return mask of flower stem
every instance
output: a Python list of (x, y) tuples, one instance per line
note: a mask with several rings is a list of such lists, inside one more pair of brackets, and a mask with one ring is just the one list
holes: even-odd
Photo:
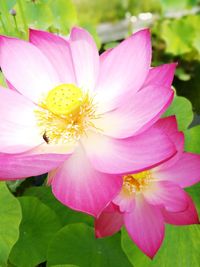
[(16, 17), (14, 15), (13, 17), (16, 31), (19, 33), (19, 29), (17, 23)]

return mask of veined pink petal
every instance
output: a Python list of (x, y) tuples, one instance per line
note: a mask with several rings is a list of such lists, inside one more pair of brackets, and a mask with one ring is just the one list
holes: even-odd
[[(99, 217), (95, 219), (95, 234), (97, 238), (105, 237), (110, 236), (114, 234), (120, 230), (123, 225), (123, 214), (119, 212), (119, 211), (118, 207), (111, 203), (109, 206), (109, 210), (107, 212), (107, 208), (101, 213)], [(113, 211), (111, 213), (111, 209), (112, 207)]]
[(168, 135), (175, 145), (178, 153), (181, 155), (183, 153), (184, 147), (184, 134), (181, 132), (177, 132), (175, 133), (170, 135), (170, 136)]
[(169, 117), (163, 118), (157, 121), (154, 125), (154, 127), (158, 127), (159, 129), (163, 130), (165, 134), (167, 134), (176, 146), (178, 152), (182, 153), (184, 149), (184, 136), (181, 131), (180, 133), (178, 130), (178, 125), (175, 116), (171, 116)]
[(6, 153), (19, 153), (31, 149), (36, 146), (43, 143), (44, 141), (38, 127), (34, 111), (37, 107), (30, 101), (23, 96), (16, 92), (0, 87), (0, 140), (0, 151)]
[(164, 131), (164, 133), (168, 135), (168, 136), (172, 141), (176, 147), (177, 153), (174, 157), (155, 168), (153, 171), (155, 173), (161, 169), (164, 169), (169, 167), (175, 164), (179, 159), (181, 157), (184, 150), (184, 135), (183, 133), (178, 131), (178, 127), (177, 122), (175, 116), (171, 116), (169, 117), (163, 118), (157, 121), (154, 125), (154, 127), (159, 128), (159, 129)]
[(0, 36), (0, 65), (4, 74), (6, 78), (18, 91), (32, 100), (37, 103), (41, 98), (47, 92), (60, 83), (59, 77), (48, 60), (42, 52), (36, 47), (32, 44), (25, 41), (7, 37)]
[(148, 185), (147, 189), (143, 191), (143, 194), (145, 198), (150, 204), (155, 205), (161, 206), (164, 205), (165, 209), (169, 211), (176, 212), (183, 211), (187, 208), (188, 204), (186, 196), (186, 194), (182, 188), (181, 188), (176, 184), (170, 181), (158, 181), (156, 182), (152, 182)]
[(156, 178), (160, 179), (161, 180), (165, 180), (172, 181), (178, 184), (182, 187), (187, 187), (192, 185), (200, 181), (200, 155), (187, 152), (184, 152), (180, 157), (178, 161), (175, 162), (175, 164), (166, 167), (161, 165), (161, 167), (157, 170), (156, 171)]
[(100, 171), (110, 173), (128, 173), (138, 172), (156, 165), (159, 164), (168, 159), (176, 153), (175, 147), (161, 130), (152, 128), (137, 136), (131, 138), (123, 139), (118, 139), (110, 138), (102, 134), (98, 134), (91, 131), (87, 132), (87, 136), (84, 138), (82, 138), (82, 142), (89, 158), (93, 166)]
[(177, 64), (178, 63), (169, 63), (171, 64), (166, 64), (156, 67), (154, 67), (150, 69), (147, 77), (143, 86), (144, 88), (152, 84), (160, 86), (163, 86), (170, 87), (172, 83), (174, 76), (175, 71)]
[(111, 50), (109, 53), (103, 54), (103, 59), (104, 60), (100, 59), (100, 73), (96, 90), (98, 92), (99, 98), (103, 102), (104, 110), (111, 110), (116, 107), (120, 106), (122, 96), (131, 90), (132, 93), (136, 92), (140, 89), (144, 82), (149, 71), (151, 59), (151, 46), (150, 35), (149, 30), (141, 30), (130, 37)]
[(71, 56), (70, 46), (67, 40), (57, 35), (43, 31), (30, 29), (30, 42), (32, 43), (40, 49), (46, 56), (49, 60), (58, 74), (59, 78), (62, 83), (66, 83), (70, 84), (71, 83), (75, 84), (76, 80), (73, 67), (72, 54)]
[[(159, 119), (154, 125), (154, 126), (159, 128), (163, 130), (169, 137), (175, 135), (173, 134), (178, 132), (178, 126), (177, 121), (175, 115), (174, 115), (172, 116), (171, 116)], [(175, 141), (177, 140), (172, 140)]]
[(177, 153), (172, 158), (165, 162), (161, 164), (152, 170), (156, 175), (157, 178), (157, 173), (161, 171), (160, 170), (164, 169), (169, 168), (175, 164), (176, 164), (177, 160), (178, 162), (181, 156), (182, 156), (184, 145), (184, 134), (182, 132), (178, 132), (173, 134), (172, 135), (171, 133), (170, 138), (176, 146)]
[(82, 148), (80, 147), (73, 154), (57, 171), (51, 183), (53, 192), (57, 199), (66, 205), (76, 210), (85, 212), (94, 216), (98, 216), (105, 207), (116, 195), (119, 192), (122, 185), (122, 179), (120, 176), (101, 173), (94, 169), (89, 162)]
[(151, 85), (136, 93), (132, 100), (128, 99), (122, 106), (117, 109), (107, 113), (103, 114), (101, 118), (95, 121), (96, 128), (104, 129), (104, 134), (117, 138), (124, 138), (140, 133), (150, 127), (162, 114), (167, 108), (170, 104), (173, 98), (173, 90), (165, 87), (157, 86), (151, 86)]
[(74, 27), (71, 32), (70, 37), (70, 41), (69, 39), (73, 59), (75, 72), (76, 73), (77, 85), (81, 88), (87, 91), (89, 90), (93, 90), (95, 86), (97, 77), (99, 70), (99, 56), (97, 48), (95, 43), (92, 37), (86, 30), (76, 27)]
[(17, 154), (0, 154), (0, 180), (12, 180), (24, 178), (32, 176), (36, 176), (41, 174), (46, 173), (56, 168), (64, 162), (69, 156), (69, 154), (65, 154), (49, 153), (50, 154), (39, 152), (41, 153), (36, 153), (36, 152), (33, 148), (33, 150), (23, 153)]
[(188, 208), (182, 212), (170, 212), (164, 209), (162, 212), (164, 217), (165, 222), (169, 224), (178, 225), (183, 225), (198, 224), (199, 222), (198, 214), (195, 206), (190, 196), (187, 195), (188, 204)]
[(125, 226), (131, 238), (135, 243), (148, 257), (153, 258), (160, 247), (162, 243), (164, 236), (164, 220), (159, 208), (151, 205), (146, 202), (142, 197), (138, 197), (135, 208), (132, 212), (124, 214), (124, 220)]

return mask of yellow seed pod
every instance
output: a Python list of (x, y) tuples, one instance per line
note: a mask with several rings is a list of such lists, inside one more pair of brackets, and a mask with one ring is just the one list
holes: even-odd
[(60, 116), (62, 115), (66, 116), (70, 114), (72, 114), (78, 110), (81, 104), (83, 95), (81, 89), (76, 86), (72, 84), (62, 84), (52, 89), (48, 94), (46, 100), (46, 106), (48, 110), (55, 114)]
[(150, 172), (148, 171), (142, 171), (142, 172), (131, 175), (135, 178), (133, 179), (143, 179), (147, 178), (150, 174)]

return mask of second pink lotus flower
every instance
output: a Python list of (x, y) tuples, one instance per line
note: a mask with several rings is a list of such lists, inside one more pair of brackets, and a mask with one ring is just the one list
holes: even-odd
[(111, 235), (118, 231), (124, 225), (132, 239), (141, 250), (152, 259), (163, 242), (164, 234), (164, 224), (167, 223), (177, 225), (182, 225), (195, 224), (199, 223), (198, 215), (194, 204), (191, 198), (182, 188), (190, 186), (200, 181), (200, 155), (184, 152), (184, 138), (183, 133), (179, 132), (177, 126), (175, 117), (170, 117), (159, 120), (154, 126), (163, 130), (171, 139), (175, 143), (178, 153), (172, 158), (166, 162), (154, 168), (148, 169), (142, 172), (133, 174), (127, 174), (123, 176), (123, 185), (121, 191), (105, 209), (98, 218), (95, 223), (96, 233), (96, 237), (103, 237)]

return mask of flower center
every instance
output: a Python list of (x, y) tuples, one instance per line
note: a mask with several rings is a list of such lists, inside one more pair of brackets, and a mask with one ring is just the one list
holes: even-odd
[(93, 121), (97, 117), (95, 113), (95, 106), (93, 103), (93, 99), (89, 97), (88, 93), (83, 93), (81, 89), (72, 84), (62, 84), (52, 89), (48, 94), (39, 104), (39, 109), (35, 111), (36, 117), (44, 139), (48, 143), (61, 144), (70, 142), (78, 140), (85, 131), (90, 127), (95, 127)]
[(80, 88), (79, 88), (72, 84), (64, 84), (56, 87), (49, 92), (46, 99), (46, 105), (47, 109), (56, 115), (60, 116), (64, 115), (65, 116), (76, 113), (80, 108), (83, 98), (83, 94)]
[(133, 174), (131, 174), (123, 176), (123, 190), (124, 190), (129, 194), (135, 193), (137, 192), (141, 192), (149, 183), (152, 178), (151, 172), (149, 171), (144, 171), (139, 173)]

